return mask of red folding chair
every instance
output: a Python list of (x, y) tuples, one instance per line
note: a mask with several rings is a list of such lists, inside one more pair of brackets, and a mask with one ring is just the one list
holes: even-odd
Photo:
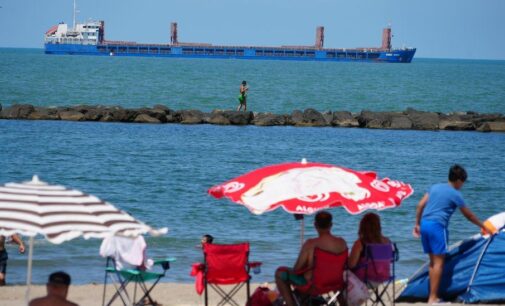
[[(205, 305), (208, 306), (208, 289), (209, 287), (216, 291), (220, 296), (221, 300), (217, 305), (219, 306), (228, 304), (235, 306), (240, 306), (233, 298), (245, 284), (247, 292), (247, 301), (249, 301), (250, 295), (250, 281), (251, 277), (249, 273), (252, 266), (248, 259), (250, 247), (248, 243), (233, 244), (229, 245), (209, 244), (207, 243), (203, 245), (204, 259), (204, 277)], [(235, 285), (231, 290), (226, 291), (219, 285)]]
[[(345, 271), (347, 267), (348, 251), (346, 250), (338, 254), (333, 253), (317, 248), (314, 251), (314, 263), (312, 269), (312, 278), (309, 283), (303, 286), (295, 288), (295, 294), (299, 305), (337, 305), (337, 298), (346, 288)], [(306, 272), (307, 270), (299, 272)]]

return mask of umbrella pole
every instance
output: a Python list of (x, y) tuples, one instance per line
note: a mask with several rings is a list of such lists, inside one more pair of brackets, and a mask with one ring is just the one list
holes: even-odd
[(30, 290), (32, 274), (32, 262), (33, 252), (34, 238), (33, 236), (29, 238), (29, 246), (28, 259), (27, 278), (27, 284), (25, 296), (26, 305), (30, 304), (29, 303), (30, 295)]
[(304, 218), (302, 218), (301, 221), (301, 246), (303, 246), (304, 242)]

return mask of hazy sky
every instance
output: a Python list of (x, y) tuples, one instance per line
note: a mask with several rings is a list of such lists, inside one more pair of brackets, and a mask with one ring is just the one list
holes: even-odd
[[(179, 22), (179, 41), (243, 45), (291, 45), (314, 44), (315, 26), (325, 25), (325, 47), (359, 47), (380, 46), (382, 28), (390, 22), (393, 27), (393, 47), (411, 46), (419, 48), (416, 57), (462, 58), (505, 59), (505, 0), (304, 0), (88, 0), (78, 0), (78, 20), (83, 21), (89, 18), (105, 20), (107, 39), (162, 43), (169, 41), (169, 25), (172, 20)], [(72, 0), (0, 0), (0, 47), (43, 47), (43, 34), (47, 29), (61, 21), (72, 23)]]

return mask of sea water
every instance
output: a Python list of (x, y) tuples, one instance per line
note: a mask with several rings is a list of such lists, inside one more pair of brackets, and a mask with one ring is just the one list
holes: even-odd
[(106, 56), (63, 56), (45, 55), (42, 49), (0, 49), (0, 104), (27, 103), (43, 106), (60, 106), (82, 104), (120, 105), (126, 107), (138, 107), (164, 104), (174, 109), (196, 109), (205, 110), (235, 108), (238, 102), (237, 98), (241, 81), (246, 80), (250, 87), (248, 103), (251, 110), (280, 113), (290, 112), (295, 109), (314, 108), (321, 111), (330, 110), (345, 110), (357, 112), (363, 109), (397, 111), (412, 107), (423, 110), (446, 112), (459, 111), (500, 112), (505, 114), (505, 61), (418, 59), (409, 64), (329, 62), (182, 59)]
[[(197, 246), (203, 233), (213, 234), (217, 243), (251, 242), (251, 259), (263, 261), (262, 273), (253, 277), (253, 281), (272, 281), (276, 266), (294, 264), (300, 245), (300, 223), (281, 209), (256, 216), (243, 207), (225, 200), (215, 200), (206, 193), (209, 187), (261, 166), (303, 159), (340, 165), (359, 170), (372, 170), (383, 176), (411, 183), (416, 192), (399, 207), (381, 212), (384, 233), (399, 245), (400, 260), (397, 264), (398, 278), (408, 277), (428, 258), (422, 252), (420, 241), (412, 237), (416, 205), (431, 184), (446, 181), (449, 166), (456, 162), (466, 166), (470, 177), (462, 192), (468, 205), (481, 219), (503, 210), (505, 171), (505, 134), (495, 133), (370, 130), (339, 128), (315, 128), (195, 125), (191, 126), (173, 124), (159, 125), (85, 122), (0, 120), (0, 183), (29, 180), (34, 173), (49, 183), (62, 184), (99, 196), (154, 227), (169, 227), (169, 233), (162, 237), (147, 237), (150, 257), (177, 257), (164, 281), (190, 282), (190, 264), (203, 260), (201, 250)], [(250, 106), (253, 110), (287, 112), (294, 108), (345, 109), (400, 110), (408, 106), (437, 111), (473, 110), (485, 112), (503, 112), (503, 78), (490, 77), (503, 75), (504, 62), (436, 60), (416, 60), (411, 64), (326, 63), (125, 58), (44, 55), (38, 50), (0, 50), (0, 103), (24, 102), (37, 105), (116, 104), (132, 107), (162, 103), (174, 108), (197, 108), (207, 110), (234, 106), (237, 86), (243, 78), (251, 82)], [(44, 283), (49, 272), (65, 269), (77, 283), (103, 282), (105, 261), (99, 254), (100, 241), (79, 239), (54, 246), (39, 236), (35, 241), (33, 279), (34, 283)], [(333, 208), (334, 225), (333, 232), (344, 237), (350, 246), (356, 239), (360, 215), (351, 216), (342, 208)], [(26, 278), (26, 255), (18, 254), (15, 245), (9, 245), (8, 283), (23, 283)], [(456, 212), (450, 223), (451, 244), (477, 233), (479, 229)], [(311, 216), (305, 222), (305, 237), (315, 237)]]

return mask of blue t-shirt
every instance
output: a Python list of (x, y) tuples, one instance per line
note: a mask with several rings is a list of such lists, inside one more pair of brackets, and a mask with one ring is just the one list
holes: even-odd
[(460, 208), (465, 206), (461, 192), (452, 187), (447, 183), (440, 183), (432, 186), (428, 192), (428, 200), (423, 211), (422, 220), (429, 220), (437, 222), (447, 228), (450, 218), (456, 209), (456, 208)]

